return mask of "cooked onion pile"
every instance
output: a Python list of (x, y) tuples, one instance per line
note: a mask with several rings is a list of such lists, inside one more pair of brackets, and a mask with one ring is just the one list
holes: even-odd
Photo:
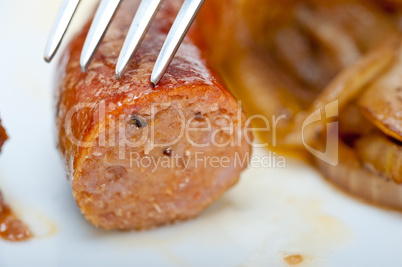
[[(402, 36), (398, 28), (402, 16), (402, 1), (398, 0), (306, 0), (302, 1), (290, 0), (277, 1), (271, 0), (226, 0), (222, 1), (207, 1), (197, 24), (206, 37), (207, 42), (200, 44), (208, 48), (209, 55), (219, 68), (234, 94), (244, 102), (249, 115), (261, 114), (268, 118), (286, 116), (280, 120), (275, 131), (260, 133), (261, 138), (270, 144), (270, 148), (288, 153), (296, 151), (306, 157), (311, 157), (316, 165), (327, 178), (353, 194), (375, 203), (402, 210), (402, 118)], [(303, 123), (317, 110), (339, 116), (303, 127)], [(328, 143), (339, 140), (339, 151), (330, 151), (324, 154)], [(306, 152), (306, 145), (324, 153), (319, 159)], [(255, 121), (256, 127), (265, 127), (265, 121)], [(329, 164), (334, 157), (339, 159), (338, 164)], [(336, 120), (340, 124), (328, 124)]]

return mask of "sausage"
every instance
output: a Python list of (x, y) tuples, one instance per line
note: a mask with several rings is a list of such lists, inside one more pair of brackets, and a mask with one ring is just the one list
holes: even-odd
[(225, 89), (219, 78), (204, 59), (201, 51), (190, 37), (186, 38), (161, 82), (154, 88), (150, 82), (150, 75), (158, 54), (179, 7), (178, 1), (169, 1), (162, 7), (127, 72), (121, 80), (116, 80), (114, 72), (116, 61), (139, 1), (135, 0), (126, 0), (122, 4), (87, 72), (81, 73), (79, 65), (80, 54), (88, 29), (88, 25), (72, 40), (63, 55), (58, 68), (57, 87), (56, 124), (58, 132), (58, 145), (67, 167), (69, 180), (71, 178), (73, 195), (81, 212), (90, 223), (104, 229), (146, 229), (195, 217), (237, 182), (242, 171), (246, 168), (251, 151), (251, 137), (247, 130), (245, 115), (235, 98)]

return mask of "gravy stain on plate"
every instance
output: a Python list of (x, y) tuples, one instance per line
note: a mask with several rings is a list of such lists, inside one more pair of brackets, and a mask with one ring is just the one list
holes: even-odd
[(32, 236), (31, 232), (27, 225), (20, 220), (20, 219), (16, 217), (14, 213), (9, 206), (5, 202), (0, 192), (0, 238), (10, 241), (24, 241), (29, 240)]
[(283, 258), (287, 264), (293, 266), (298, 265), (302, 263), (303, 263), (304, 259), (302, 255), (298, 254), (294, 255), (290, 255)]
[(10, 202), (13, 210), (17, 216), (19, 218), (28, 226), (32, 234), (32, 240), (36, 240), (45, 238), (49, 238), (53, 236), (57, 233), (57, 227), (55, 223), (42, 212), (36, 208), (32, 207), (23, 206), (13, 199), (11, 198)]

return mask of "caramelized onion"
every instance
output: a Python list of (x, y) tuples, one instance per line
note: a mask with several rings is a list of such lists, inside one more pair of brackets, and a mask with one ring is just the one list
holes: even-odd
[[(354, 64), (340, 73), (328, 86), (316, 100), (312, 106), (307, 112), (299, 114), (295, 121), (294, 131), (286, 137), (286, 144), (294, 146), (303, 146), (302, 138), (303, 124), (308, 116), (318, 110), (325, 110), (327, 114), (336, 114), (357, 97), (365, 88), (369, 84), (386, 71), (391, 65), (394, 59), (396, 49), (400, 43), (400, 39), (393, 39), (371, 53), (364, 57)], [(309, 127), (304, 133), (304, 141), (308, 143), (313, 142), (315, 135), (320, 129), (316, 127)], [(328, 105), (334, 101), (338, 101), (338, 105)]]
[(339, 132), (341, 136), (346, 137), (358, 137), (363, 135), (370, 134), (377, 131), (376, 127), (368, 120), (365, 118), (360, 109), (355, 102), (353, 102), (346, 106), (339, 115)]
[(388, 139), (382, 134), (375, 134), (363, 137), (358, 140), (355, 145), (358, 156), (361, 162), (367, 169), (384, 177), (384, 178), (391, 179), (400, 184), (402, 183), (402, 146), (399, 144)]
[(395, 63), (390, 70), (385, 73), (382, 77), (374, 82), (360, 98), (359, 104), (363, 112), (369, 120), (386, 134), (402, 142), (402, 46), (400, 46), (397, 51)]
[(339, 163), (337, 166), (333, 166), (319, 159), (316, 159), (316, 164), (326, 178), (346, 191), (360, 198), (375, 204), (385, 206), (396, 209), (402, 210), (402, 186), (389, 179), (386, 179), (364, 168), (360, 162), (355, 152), (349, 147), (340, 141), (339, 152)]
[(296, 18), (302, 27), (308, 31), (327, 52), (340, 67), (345, 67), (356, 60), (361, 56), (359, 49), (351, 35), (344, 31), (339, 24), (336, 23), (321, 16), (321, 14), (313, 12), (311, 9), (306, 6), (297, 6), (295, 14)]
[(366, 56), (360, 59), (357, 63), (341, 72), (327, 87), (314, 103), (312, 108), (309, 110), (312, 112), (318, 109), (324, 108), (327, 104), (337, 100), (339, 103), (339, 109), (341, 109), (350, 102), (364, 90), (365, 86), (369, 84), (385, 72), (390, 67), (394, 60), (396, 48), (399, 48), (401, 39), (392, 39), (379, 48), (373, 51)]

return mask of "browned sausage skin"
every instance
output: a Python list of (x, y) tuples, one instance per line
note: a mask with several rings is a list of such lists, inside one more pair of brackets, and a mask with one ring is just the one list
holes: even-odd
[[(143, 229), (190, 218), (197, 215), (237, 182), (240, 174), (247, 164), (244, 160), (251, 151), (248, 134), (244, 134), (245, 116), (236, 100), (221, 84), (213, 72), (208, 68), (200, 52), (190, 38), (186, 38), (166, 74), (157, 87), (151, 87), (150, 76), (153, 65), (177, 10), (177, 1), (168, 1), (161, 10), (128, 71), (122, 80), (116, 80), (114, 73), (115, 63), (139, 1), (135, 0), (126, 0), (122, 4), (86, 74), (80, 72), (79, 58), (88, 27), (72, 40), (60, 63), (57, 111), (57, 125), (60, 149), (65, 159), (72, 183), (73, 194), (82, 213), (92, 224), (105, 229)], [(220, 160), (224, 159), (225, 163), (212, 164), (210, 159)]]

